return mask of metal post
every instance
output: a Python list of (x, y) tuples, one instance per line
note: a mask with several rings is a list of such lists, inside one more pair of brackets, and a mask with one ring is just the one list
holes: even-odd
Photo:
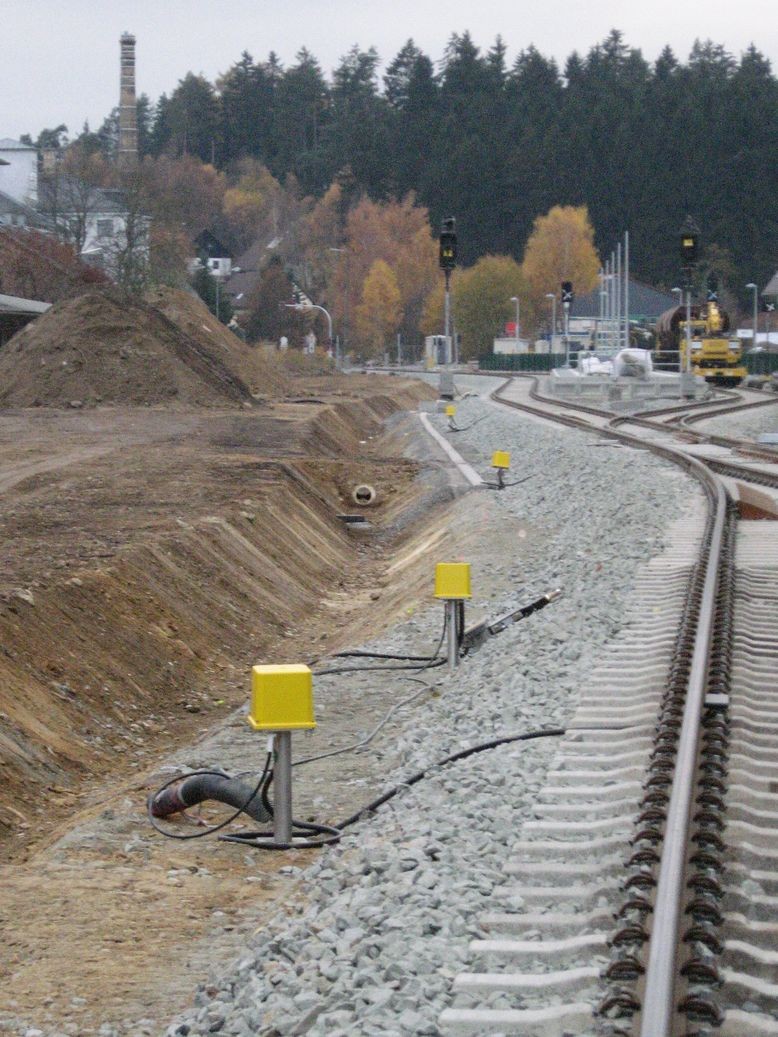
[(398, 367), (401, 366), (402, 359), (401, 348), (401, 335), (398, 331), (397, 338), (397, 363)]
[(215, 278), (216, 286), (216, 319), (220, 321), (220, 282), (218, 277)]
[(450, 343), (450, 272), (447, 268), (445, 272), (444, 318), (445, 363), (450, 364), (453, 358)]
[(565, 368), (569, 368), (569, 302), (563, 303), (564, 309), (564, 327), (565, 349)]
[(553, 353), (554, 345), (553, 345), (556, 332), (556, 292), (552, 296), (552, 337), (551, 341), (550, 352)]
[(753, 296), (754, 326), (754, 347), (756, 347), (758, 343), (758, 287), (754, 283)]
[(624, 298), (625, 320), (625, 339), (624, 344), (625, 348), (629, 348), (630, 344), (629, 331), (629, 232), (625, 230), (624, 241), (624, 254), (625, 258), (624, 265)]
[(516, 303), (515, 339), (517, 354), (519, 350), (520, 336), (520, 302), (519, 297), (515, 296), (511, 297), (511, 301)]
[(611, 251), (611, 349), (615, 354), (616, 348), (616, 253)]
[(452, 670), (458, 668), (459, 658), (459, 647), (457, 637), (456, 621), (457, 601), (453, 600), (446, 600), (445, 605), (445, 612), (447, 639), (447, 656), (449, 669)]
[(292, 845), (292, 820), (291, 731), (283, 731), (274, 733), (274, 768), (273, 781), (275, 793), (274, 798), (274, 841), (280, 845)]
[(617, 244), (616, 263), (615, 299), (616, 313), (616, 345), (619, 350), (622, 342), (621, 323), (621, 313), (622, 291), (621, 279), (622, 275), (621, 242)]
[[(687, 282), (686, 291), (686, 345), (684, 363), (684, 372), (688, 375), (691, 371), (691, 351), (692, 347), (691, 316), (691, 285)], [(691, 272), (689, 272), (689, 279), (691, 276)]]

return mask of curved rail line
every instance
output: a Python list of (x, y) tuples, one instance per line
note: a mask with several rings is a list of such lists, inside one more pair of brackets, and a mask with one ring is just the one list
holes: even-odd
[[(531, 402), (504, 399), (508, 381), (490, 396), (500, 403), (572, 427), (581, 428), (663, 456), (684, 469), (701, 484), (708, 505), (699, 530), (677, 530), (669, 555), (643, 574), (637, 613), (643, 617), (594, 675), (570, 730), (553, 783), (542, 793), (538, 821), (527, 823), (507, 872), (524, 880), (518, 891), (529, 908), (526, 914), (494, 913), (481, 922), (488, 932), (531, 933), (532, 939), (476, 940), (471, 949), (482, 957), (521, 964), (519, 972), (464, 973), (454, 983), (459, 996), (476, 1000), (476, 1007), (453, 1007), (440, 1016), (443, 1032), (536, 1034), (599, 1033), (667, 1037), (689, 1032), (688, 1025), (719, 1026), (731, 1037), (778, 1032), (778, 987), (751, 977), (753, 962), (778, 964), (769, 942), (778, 935), (778, 926), (721, 913), (726, 857), (743, 858), (735, 874), (744, 888), (759, 875), (767, 882), (766, 907), (778, 906), (778, 877), (767, 870), (770, 860), (778, 871), (778, 853), (732, 850), (721, 836), (727, 822), (727, 759), (729, 752), (731, 666), (743, 636), (735, 626), (737, 509), (713, 468), (728, 466), (692, 456), (677, 445), (650, 441), (622, 430), (627, 422), (672, 432), (654, 419), (615, 418), (612, 412), (542, 397), (533, 381)], [(760, 668), (741, 725), (754, 707), (778, 747), (778, 723), (768, 721), (769, 677)], [(739, 807), (759, 845), (778, 830), (778, 811)], [(778, 634), (775, 623), (762, 630), (759, 646), (768, 661), (778, 662)], [(767, 770), (759, 773), (762, 790), (777, 789), (778, 767), (757, 758)], [(635, 673), (635, 633), (642, 635), (646, 674)], [(778, 584), (778, 534), (771, 559), (769, 594)], [(759, 1010), (741, 1011), (736, 996), (746, 987)], [(618, 919), (615, 931), (609, 929), (603, 900)], [(610, 947), (610, 960), (602, 969), (591, 963)], [(623, 893), (615, 903), (612, 883), (623, 880)], [(716, 959), (737, 959), (720, 974)], [(519, 998), (522, 1008), (504, 1007), (505, 998)], [(731, 464), (741, 479), (754, 472)], [(778, 476), (761, 472), (770, 485), (778, 486)], [(604, 982), (595, 1000), (593, 985), (596, 976)], [(735, 906), (743, 907), (743, 890), (734, 895)], [(764, 868), (751, 867), (754, 852)], [(770, 802), (765, 790), (759, 806)], [(550, 885), (535, 885), (541, 875)]]

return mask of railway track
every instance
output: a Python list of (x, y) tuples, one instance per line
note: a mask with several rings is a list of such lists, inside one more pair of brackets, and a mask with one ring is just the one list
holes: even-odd
[[(690, 452), (688, 430), (666, 425), (658, 415), (615, 420), (612, 413), (587, 407), (582, 414), (516, 380), (493, 395), (501, 402), (542, 417), (654, 450), (682, 465), (705, 490), (669, 533), (666, 552), (643, 567), (621, 631), (587, 684), (532, 820), (525, 823), (506, 865), (502, 898), (480, 919), (484, 937), (471, 943), (473, 966), (454, 980), (453, 1003), (439, 1019), (443, 1033), (542, 1035), (548, 1037), (589, 1034), (667, 1037), (718, 1032), (726, 1037), (778, 1034), (778, 728), (776, 666), (778, 659), (778, 523), (739, 519), (737, 506), (711, 461), (734, 468), (737, 479), (751, 481), (752, 468), (739, 462), (734, 440), (730, 462)], [(756, 474), (778, 489), (778, 472), (765, 461)]]

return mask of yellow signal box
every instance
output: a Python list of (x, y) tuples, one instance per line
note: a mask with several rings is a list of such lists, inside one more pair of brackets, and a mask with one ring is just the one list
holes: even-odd
[(255, 665), (252, 669), (252, 683), (251, 704), (247, 720), (255, 731), (277, 732), (299, 730), (310, 730), (316, 727), (314, 715), (312, 672), (307, 665)]
[(493, 454), (491, 463), (493, 468), (504, 470), (508, 470), (510, 467), (510, 453), (506, 451), (495, 451)]
[(437, 563), (435, 573), (435, 598), (450, 600), (463, 600), (471, 598), (470, 563)]
[(456, 407), (452, 404), (448, 404), (445, 408), (445, 415), (450, 418), (454, 417), (456, 413)]

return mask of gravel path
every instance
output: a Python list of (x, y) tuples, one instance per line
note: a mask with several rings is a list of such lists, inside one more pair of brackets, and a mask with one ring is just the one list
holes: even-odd
[[(437, 1015), (450, 1001), (450, 981), (468, 959), (468, 940), (477, 934), (476, 918), (500, 885), (506, 852), (531, 810), (557, 747), (554, 738), (504, 746), (443, 769), (397, 797), (374, 818), (352, 827), (340, 845), (323, 852), (299, 871), (295, 903), (260, 930), (231, 970), (202, 986), (193, 1011), (170, 1025), (168, 1036), (284, 1034), (437, 1035)], [(502, 734), (563, 725), (575, 708), (577, 690), (591, 670), (601, 648), (617, 631), (636, 567), (661, 549), (664, 528), (681, 513), (683, 499), (698, 491), (686, 475), (640, 451), (606, 444), (597, 437), (539, 424), (472, 396), (458, 402), (456, 422), (471, 429), (449, 436), (468, 461), (485, 474), (494, 449), (510, 450), (513, 464), (509, 480), (531, 475), (529, 481), (501, 492), (473, 491), (471, 521), (502, 514), (511, 536), (492, 535), (479, 561), (482, 571), (511, 575), (518, 589), (487, 605), (494, 616), (559, 585), (565, 594), (552, 605), (490, 641), (451, 675), (440, 669), (424, 675), (436, 688), (421, 707), (407, 708), (393, 719), (391, 753), (382, 752), (387, 788), (451, 752)], [(441, 609), (432, 607), (396, 627), (375, 646), (385, 651), (437, 640)], [(486, 393), (492, 380), (457, 379), (458, 387)], [(402, 682), (392, 694), (409, 696), (415, 686)], [(434, 424), (443, 431), (447, 420), (436, 414)], [(348, 778), (349, 756), (343, 756), (343, 778)], [(507, 896), (504, 909), (518, 908)]]
[(695, 423), (692, 427), (699, 431), (720, 435), (755, 439), (761, 433), (778, 432), (778, 399), (774, 406), (767, 406)]

